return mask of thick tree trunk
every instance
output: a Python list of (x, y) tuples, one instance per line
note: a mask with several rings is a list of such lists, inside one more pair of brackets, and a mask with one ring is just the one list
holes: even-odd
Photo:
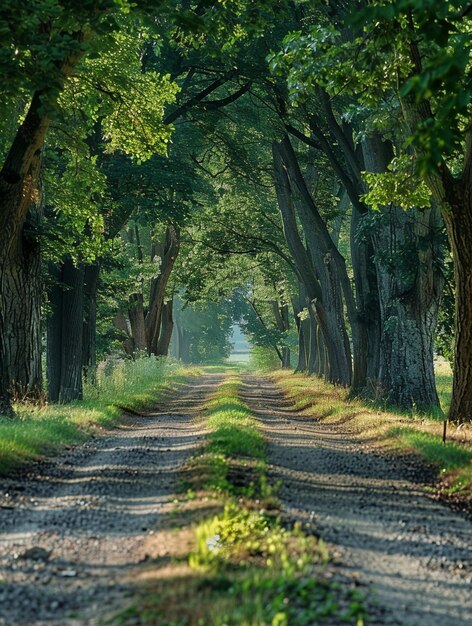
[(277, 144), (273, 146), (275, 184), (279, 208), (282, 219), (285, 239), (297, 269), (297, 273), (305, 288), (307, 297), (307, 304), (311, 313), (315, 316), (317, 324), (323, 336), (323, 342), (328, 358), (328, 370), (326, 376), (327, 380), (335, 384), (346, 384), (347, 375), (342, 366), (343, 357), (338, 354), (338, 348), (336, 340), (331, 337), (332, 325), (328, 323), (327, 317), (323, 302), (323, 295), (318, 278), (309, 255), (300, 237), (293, 204), (290, 184)]
[[(430, 409), (439, 405), (435, 384), (433, 357), (434, 340), (439, 306), (444, 280), (437, 268), (440, 257), (439, 246), (435, 240), (440, 227), (440, 215), (435, 207), (418, 212), (413, 209), (407, 212), (398, 207), (392, 205), (377, 216), (373, 236), (376, 255), (377, 272), (381, 311), (382, 335), (380, 352), (379, 391), (389, 402), (404, 408)], [(385, 170), (391, 159), (391, 146), (375, 138), (365, 140), (364, 153), (367, 171), (380, 172)]]
[(374, 252), (370, 236), (366, 237), (360, 237), (360, 231), (362, 223), (366, 216), (353, 207), (352, 212), (350, 234), (350, 245), (356, 294), (359, 325), (359, 352), (358, 357), (360, 361), (359, 368), (366, 374), (363, 386), (360, 380), (356, 392), (367, 388), (368, 392), (377, 387), (380, 364), (381, 319), (377, 275), (374, 260)]
[[(352, 130), (348, 124), (339, 124), (332, 108), (331, 98), (321, 88), (318, 91), (329, 131), (326, 136), (314, 116), (310, 120), (310, 126), (329, 162), (342, 183), (352, 205), (351, 244), (351, 256), (356, 293), (354, 299), (343, 269), (341, 259), (338, 260), (343, 279), (343, 288), (348, 316), (353, 336), (353, 377), (351, 389), (354, 394), (361, 393), (365, 387), (375, 386), (378, 375), (380, 336), (380, 311), (376, 282), (376, 271), (371, 243), (357, 240), (358, 225), (363, 216), (369, 211), (360, 196), (366, 191), (362, 176), (365, 167), (361, 150), (355, 148)], [(342, 152), (343, 160), (339, 158), (336, 149)], [(333, 139), (337, 148), (333, 148)]]
[(163, 356), (167, 356), (169, 352), (169, 347), (172, 336), (174, 326), (173, 317), (173, 301), (172, 299), (164, 303), (161, 316), (161, 327), (156, 354)]
[(51, 289), (51, 304), (53, 308), (48, 324), (48, 391), (50, 400), (65, 403), (82, 398), (83, 392), (82, 380), (83, 316), (83, 302), (84, 268), (74, 266), (72, 259), (68, 258), (57, 272), (56, 276), (59, 282)]
[(72, 260), (66, 260), (63, 266), (63, 282), (65, 286), (62, 305), (63, 318), (62, 333), (62, 350), (61, 385), (58, 402), (65, 403), (82, 398), (83, 393), (82, 380), (82, 357), (83, 335), (83, 298), (84, 270), (83, 266), (75, 267)]
[(135, 293), (130, 296), (129, 303), (128, 314), (134, 351), (139, 351), (143, 353), (150, 353), (148, 338), (145, 321), (145, 317), (143, 297), (143, 293)]
[(42, 383), (41, 364), (40, 312), (42, 289), (40, 269), (40, 244), (33, 231), (41, 216), (41, 204), (39, 184), (39, 176), (41, 165), (41, 150), (49, 123), (48, 119), (39, 114), (41, 106), (40, 95), (35, 95), (32, 100), (29, 111), (19, 129), (0, 173), (0, 412), (11, 414), (10, 396), (35, 398), (40, 396)]
[[(41, 368), (40, 308), (42, 293), (40, 275), (40, 248), (38, 240), (28, 232), (27, 216), (37, 221), (41, 201), (39, 185), (41, 164), (41, 153), (50, 123), (48, 109), (61, 91), (56, 82), (53, 93), (39, 91), (34, 93), (28, 110), (14, 138), (0, 172), (0, 412), (11, 413), (11, 392), (34, 398), (40, 396), (42, 383)], [(57, 63), (57, 68), (65, 81), (83, 54), (78, 52)], [(72, 37), (79, 39), (82, 33), (73, 33)]]
[(59, 398), (61, 379), (62, 355), (62, 308), (63, 292), (61, 267), (51, 263), (49, 266), (49, 279), (51, 283), (48, 293), (49, 304), (51, 309), (47, 319), (47, 343), (46, 364), (47, 386), (48, 400), (51, 402), (57, 402)]
[[(437, 169), (426, 174), (426, 182), (442, 213), (454, 261), (456, 310), (455, 321), (455, 345), (453, 369), (453, 392), (448, 416), (449, 420), (458, 423), (472, 421), (472, 233), (472, 131), (469, 123), (466, 127), (464, 146), (465, 146), (462, 173), (456, 178), (444, 159), (438, 159), (439, 163)], [(416, 101), (412, 93), (402, 99), (402, 110), (412, 136), (421, 124), (429, 124), (435, 117), (429, 100)], [(414, 73), (419, 75), (423, 72), (421, 52), (416, 41), (416, 37), (412, 37), (410, 44), (410, 57), (413, 64)], [(458, 161), (454, 158), (454, 169), (458, 168)]]
[(2, 385), (0, 409), (8, 414), (11, 395), (17, 399), (35, 399), (40, 396), (42, 385), (41, 350), (41, 306), (42, 286), (39, 242), (22, 236), (20, 258), (8, 259), (1, 252), (0, 271), (0, 362)]
[(448, 186), (448, 205), (443, 212), (454, 261), (456, 310), (455, 323), (455, 347), (453, 369), (453, 393), (448, 418), (455, 423), (472, 422), (472, 170), (469, 181), (466, 176), (462, 182)]
[[(285, 333), (289, 331), (290, 327), (289, 321), (288, 306), (287, 304), (282, 304), (276, 300), (272, 302), (272, 306), (277, 328), (281, 333)], [(291, 364), (290, 355), (290, 348), (283, 344), (278, 351), (279, 357), (281, 361), (281, 367), (284, 369), (289, 369)]]
[(298, 356), (296, 370), (298, 372), (303, 372), (307, 371), (307, 362), (306, 341), (304, 335), (304, 326), (301, 317), (303, 317), (303, 309), (305, 308), (304, 297), (302, 294), (302, 283), (299, 286), (299, 295), (292, 297), (292, 308), (297, 330), (298, 342)]
[(93, 383), (95, 382), (95, 377), (97, 361), (96, 352), (97, 297), (98, 281), (100, 270), (100, 265), (98, 261), (86, 267), (84, 273), (84, 311), (83, 334), (83, 370), (85, 379)]

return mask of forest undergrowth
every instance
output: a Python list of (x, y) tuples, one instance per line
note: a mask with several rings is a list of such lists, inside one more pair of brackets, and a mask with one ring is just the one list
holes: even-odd
[(364, 598), (356, 588), (329, 573), (329, 555), (326, 546), (315, 535), (312, 528), (289, 519), (282, 510), (276, 494), (278, 485), (270, 484), (267, 475), (267, 453), (265, 440), (258, 429), (256, 420), (239, 396), (241, 380), (238, 374), (230, 372), (203, 409), (203, 426), (210, 431), (201, 449), (190, 461), (182, 476), (182, 496), (174, 502), (176, 543), (182, 545), (190, 529), (192, 537), (187, 554), (173, 557), (170, 568), (166, 559), (158, 560), (152, 565), (155, 574), (144, 584), (136, 603), (106, 624), (117, 626), (279, 626), (302, 626), (315, 623), (363, 626), (365, 617)]

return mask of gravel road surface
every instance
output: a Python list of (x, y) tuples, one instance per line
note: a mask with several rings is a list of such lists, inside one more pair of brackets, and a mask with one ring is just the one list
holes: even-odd
[(263, 431), (268, 441), (272, 477), (283, 481), (280, 496), (285, 506), (294, 517), (313, 519), (320, 534), (338, 555), (343, 573), (373, 586), (374, 596), (383, 609), (381, 620), (376, 619), (376, 625), (409, 626), (472, 626), (472, 523), (461, 514), (429, 496), (423, 487), (424, 473), (418, 472), (418, 462), (413, 459), (381, 453), (350, 432), (348, 425), (331, 425), (320, 423), (289, 410), (282, 394), (269, 379), (246, 375), (242, 395), (260, 420)]
[[(28, 473), (16, 478), (2, 480), (0, 495), (0, 625), (5, 626), (79, 626), (99, 624), (104, 617), (123, 605), (133, 590), (133, 579), (146, 559), (146, 548), (159, 518), (175, 497), (176, 477), (180, 467), (198, 446), (202, 433), (201, 424), (195, 418), (199, 407), (222, 379), (219, 375), (208, 375), (194, 381), (165, 403), (165, 412), (154, 411), (144, 416), (129, 416), (121, 427), (91, 441), (46, 464), (39, 464)], [(161, 545), (160, 554), (166, 555), (166, 545)]]

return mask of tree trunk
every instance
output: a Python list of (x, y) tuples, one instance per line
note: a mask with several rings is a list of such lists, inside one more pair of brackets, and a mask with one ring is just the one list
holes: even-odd
[(134, 293), (129, 297), (128, 315), (133, 343), (133, 350), (149, 354), (149, 344), (145, 321), (143, 297), (143, 293)]
[[(40, 247), (38, 239), (29, 232), (27, 221), (28, 215), (32, 223), (36, 223), (41, 211), (40, 175), (42, 150), (50, 122), (47, 111), (62, 90), (55, 82), (54, 93), (39, 91), (34, 93), (28, 110), (15, 135), (0, 172), (0, 412), (11, 414), (11, 393), (36, 399), (41, 393), (42, 380), (41, 365), (40, 311), (42, 291), (40, 271)], [(80, 51), (57, 63), (57, 68), (64, 81), (70, 74), (82, 55)], [(72, 37), (79, 38), (82, 33), (72, 33)]]
[(297, 372), (303, 372), (307, 371), (307, 361), (306, 340), (304, 334), (304, 327), (302, 318), (303, 316), (302, 312), (305, 308), (304, 301), (304, 297), (302, 294), (303, 285), (299, 284), (299, 295), (292, 297), (292, 307), (298, 335), (298, 357), (296, 369)]
[[(367, 207), (361, 199), (362, 194), (366, 191), (362, 177), (362, 173), (365, 169), (361, 150), (355, 148), (352, 136), (352, 130), (349, 124), (339, 124), (332, 108), (332, 101), (324, 90), (317, 89), (329, 131), (326, 137), (315, 117), (310, 117), (310, 127), (321, 148), (344, 187), (352, 205), (351, 242), (351, 256), (356, 293), (354, 299), (343, 269), (341, 259), (338, 258), (348, 316), (353, 336), (353, 376), (351, 391), (356, 394), (361, 393), (365, 387), (374, 384), (378, 377), (380, 336), (380, 309), (377, 290), (376, 271), (371, 243), (368, 239), (364, 241), (357, 241), (358, 225), (368, 211)], [(343, 155), (342, 161), (338, 156), (332, 142)]]
[(453, 369), (453, 387), (452, 398), (448, 418), (455, 423), (472, 422), (472, 270), (472, 171), (467, 181), (467, 169), (463, 181), (448, 186), (447, 200), (449, 205), (443, 212), (454, 261), (456, 310), (455, 321), (455, 347)]
[(2, 385), (0, 411), (10, 414), (9, 403), (12, 394), (15, 399), (36, 399), (40, 397), (42, 385), (41, 348), (41, 308), (42, 286), (40, 254), (40, 243), (23, 235), (21, 239), (21, 249), (18, 253), (22, 258), (9, 259), (1, 252), (0, 271), (0, 362)]
[(167, 227), (166, 234), (166, 238), (162, 255), (160, 273), (158, 277), (153, 280), (151, 288), (149, 311), (146, 317), (146, 327), (148, 339), (148, 347), (150, 354), (157, 354), (157, 347), (161, 325), (161, 315), (164, 302), (166, 288), (176, 259), (180, 248), (180, 232), (177, 226), (171, 224)]
[(61, 379), (62, 355), (62, 310), (63, 288), (61, 283), (62, 277), (61, 267), (50, 263), (49, 266), (49, 279), (52, 284), (48, 292), (48, 299), (50, 307), (50, 311), (47, 320), (47, 343), (46, 366), (48, 400), (51, 402), (57, 402), (59, 398)]
[[(289, 323), (288, 304), (281, 304), (278, 300), (274, 300), (272, 303), (273, 310), (277, 328), (281, 333), (285, 333), (289, 331), (290, 327)], [(279, 350), (277, 350), (281, 361), (281, 367), (284, 369), (290, 369), (290, 348), (283, 344)]]
[[(293, 214), (292, 186), (296, 189), (296, 207), (303, 229), (308, 240), (311, 256), (307, 262), (316, 277), (316, 294), (312, 298), (309, 292), (313, 287), (309, 286), (303, 278), (310, 299), (314, 304), (318, 323), (322, 332), (328, 353), (329, 369), (328, 380), (336, 384), (349, 385), (351, 381), (351, 357), (344, 319), (339, 272), (340, 268), (337, 257), (339, 253), (333, 243), (327, 230), (318, 213), (304, 181), (290, 143), (287, 136), (282, 142), (273, 148), (276, 179), (276, 189), (284, 223), (284, 232), (288, 234), (295, 245), (290, 249), (299, 259), (303, 256), (300, 245), (304, 250), (304, 246), (296, 241), (299, 236), (296, 220)], [(351, 291), (350, 306), (353, 301), (353, 296)], [(300, 267), (304, 274), (306, 269)], [(354, 326), (353, 335), (357, 331)], [(311, 278), (311, 285), (315, 284)]]
[(359, 365), (361, 370), (365, 370), (365, 380), (364, 385), (358, 384), (356, 391), (362, 392), (363, 389), (371, 390), (377, 386), (379, 374), (380, 364), (381, 320), (377, 275), (374, 260), (374, 252), (371, 237), (361, 236), (360, 231), (366, 216), (353, 207), (352, 212), (350, 234), (350, 245), (356, 294), (359, 325), (359, 359), (365, 361)]
[(71, 258), (67, 258), (56, 274), (59, 282), (53, 286), (51, 293), (52, 314), (48, 322), (48, 391), (50, 400), (65, 403), (82, 398), (83, 392), (82, 380), (83, 316), (83, 300), (84, 270), (83, 266), (75, 267)]
[[(448, 416), (450, 421), (459, 423), (472, 421), (472, 221), (472, 130), (469, 122), (465, 127), (463, 168), (460, 176), (455, 176), (444, 159), (440, 158), (436, 170), (427, 172), (425, 179), (437, 204), (441, 210), (454, 260), (455, 288), (455, 345), (453, 369), (453, 386), (451, 403)], [(414, 94), (410, 93), (402, 99), (402, 111), (413, 136), (421, 124), (430, 125), (434, 118), (431, 102), (425, 99), (419, 102), (414, 98)], [(410, 58), (414, 69), (413, 74), (421, 74), (423, 70), (422, 65), (421, 52), (416, 41), (416, 37), (412, 37), (410, 44)], [(459, 169), (457, 159), (453, 158), (454, 170)], [(416, 146), (420, 153), (423, 148)]]
[[(376, 257), (378, 283), (380, 299), (382, 331), (379, 378), (380, 392), (389, 402), (401, 407), (428, 410), (439, 405), (435, 384), (433, 356), (434, 341), (438, 311), (444, 281), (438, 267), (440, 256), (439, 245), (435, 238), (440, 228), (440, 212), (434, 207), (419, 212), (412, 209), (407, 212), (396, 206), (391, 205), (377, 215), (373, 235)], [(391, 147), (377, 138), (365, 139), (364, 152), (367, 171), (384, 172), (391, 159)]]
[(173, 319), (173, 301), (172, 299), (164, 303), (161, 316), (161, 328), (156, 351), (157, 355), (167, 356), (169, 352), (169, 347), (172, 336), (174, 324)]
[(98, 261), (86, 267), (84, 273), (84, 311), (83, 334), (83, 370), (85, 379), (92, 383), (95, 383), (96, 363), (96, 328), (97, 306), (97, 295), (98, 281), (100, 270), (100, 265)]

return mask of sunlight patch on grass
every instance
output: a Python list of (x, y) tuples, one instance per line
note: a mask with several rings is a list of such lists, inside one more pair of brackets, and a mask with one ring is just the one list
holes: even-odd
[(444, 359), (438, 359), (435, 363), (436, 387), (442, 409), (447, 414), (451, 402), (452, 394), (452, 380), (453, 376), (451, 367), (448, 361)]
[[(201, 455), (194, 459), (194, 463), (200, 464), (202, 473), (206, 478), (208, 487), (225, 491), (234, 491), (234, 486), (228, 478), (236, 459), (240, 460), (245, 458), (257, 461), (253, 468), (253, 479), (258, 481), (263, 473), (267, 456), (266, 444), (262, 435), (257, 427), (257, 422), (250, 412), (247, 406), (239, 396), (239, 389), (242, 383), (240, 376), (235, 374), (229, 374), (204, 407), (206, 422), (211, 431), (208, 437), (208, 441)], [(251, 483), (247, 485), (240, 485), (241, 491), (246, 493), (257, 488)]]
[(443, 471), (453, 470), (472, 462), (472, 450), (453, 443), (444, 446), (440, 438), (434, 435), (411, 428), (401, 427), (397, 427), (390, 430), (390, 435), (401, 442), (402, 445), (412, 448), (420, 452), (425, 459), (429, 462), (440, 466)]

